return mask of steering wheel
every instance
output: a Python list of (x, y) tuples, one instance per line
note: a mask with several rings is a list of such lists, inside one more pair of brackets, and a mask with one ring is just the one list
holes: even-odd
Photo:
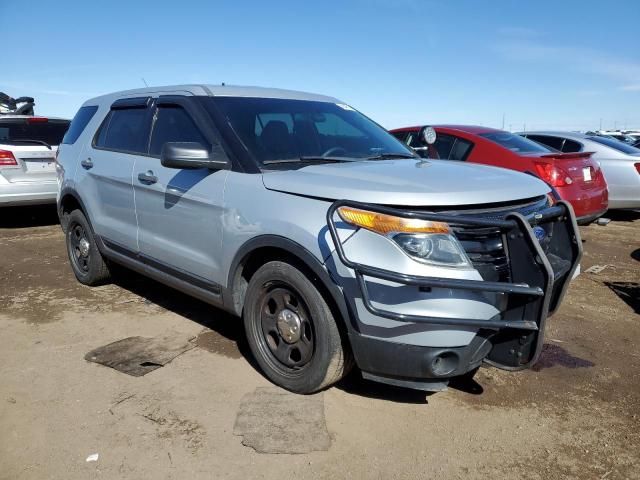
[(347, 152), (345, 148), (337, 146), (338, 147), (333, 147), (324, 152), (321, 156), (323, 157), (334, 156), (338, 152), (346, 154)]

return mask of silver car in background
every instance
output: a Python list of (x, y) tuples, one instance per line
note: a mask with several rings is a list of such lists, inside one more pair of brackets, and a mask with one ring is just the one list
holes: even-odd
[(594, 152), (592, 158), (598, 162), (603, 172), (609, 188), (609, 209), (635, 209), (640, 208), (640, 149), (614, 139), (601, 136), (574, 132), (552, 131), (518, 132), (522, 136), (563, 152)]
[(70, 124), (69, 120), (28, 115), (2, 114), (0, 118), (0, 207), (33, 204), (55, 203), (57, 190), (57, 180), (55, 164), (55, 158), (58, 147)]

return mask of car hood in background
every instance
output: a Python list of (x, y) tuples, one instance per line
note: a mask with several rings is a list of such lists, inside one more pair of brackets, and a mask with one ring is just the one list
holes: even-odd
[(349, 162), (313, 165), (296, 170), (264, 172), (263, 181), (266, 188), (288, 193), (334, 200), (341, 199), (390, 205), (419, 206), (444, 206), (467, 205), (513, 201), (543, 195), (551, 191), (546, 184), (533, 176), (500, 168), (449, 161), (402, 159)]

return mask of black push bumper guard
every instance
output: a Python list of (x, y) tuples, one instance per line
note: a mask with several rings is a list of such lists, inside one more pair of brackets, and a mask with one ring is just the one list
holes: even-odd
[[(489, 354), (488, 362), (506, 369), (521, 369), (536, 361), (542, 348), (544, 327), (546, 317), (558, 307), (583, 253), (576, 220), (571, 206), (563, 201), (527, 217), (515, 212), (507, 214), (503, 220), (487, 219), (456, 214), (419, 212), (339, 199), (331, 205), (327, 213), (327, 223), (338, 257), (343, 264), (354, 271), (365, 308), (374, 315), (402, 322), (407, 322), (476, 327), (489, 330), (509, 329), (510, 335), (495, 334), (494, 346), (498, 344), (502, 345), (493, 356)], [(468, 228), (486, 228), (498, 230), (502, 236), (504, 249), (509, 261), (511, 283), (408, 275), (354, 262), (347, 258), (336, 228), (335, 219), (337, 209), (343, 206), (406, 218), (444, 222), (450, 225), (454, 231), (457, 227)], [(505, 309), (489, 320), (411, 315), (388, 311), (372, 305), (365, 279), (366, 276), (418, 287), (440, 288), (504, 294), (508, 296)], [(550, 232), (546, 255), (531, 226), (543, 226)]]

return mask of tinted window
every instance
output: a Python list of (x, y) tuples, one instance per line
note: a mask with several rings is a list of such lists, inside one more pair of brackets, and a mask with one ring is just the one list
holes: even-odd
[(419, 134), (419, 132), (411, 132), (407, 134), (403, 141), (405, 144), (410, 145), (416, 140)]
[(582, 151), (583, 147), (581, 143), (566, 138), (564, 144), (562, 148), (562, 152), (569, 153), (579, 152)]
[(215, 105), (235, 134), (258, 162), (297, 159), (302, 156), (314, 156), (329, 155), (333, 157), (364, 158), (386, 154), (413, 156), (406, 147), (385, 130), (349, 106), (329, 102), (283, 99), (236, 97), (217, 97), (210, 100), (211, 109)]
[(101, 127), (95, 142), (95, 146), (101, 148), (137, 153), (146, 153), (149, 126), (148, 117), (148, 109), (144, 108), (129, 108), (127, 109), (121, 109), (111, 110)]
[(293, 119), (291, 114), (285, 113), (264, 113), (256, 115), (255, 124), (255, 134), (260, 135), (265, 125), (272, 121), (278, 121), (283, 122), (286, 126), (289, 133), (292, 133), (293, 129)]
[(158, 108), (151, 138), (149, 153), (152, 155), (160, 155), (163, 145), (167, 142), (197, 142), (202, 144), (205, 148), (209, 148), (210, 146), (198, 129), (195, 123), (183, 108), (171, 106)]
[(543, 135), (526, 135), (526, 138), (544, 145), (548, 147), (558, 151), (562, 151), (564, 139), (563, 138)]
[(404, 141), (407, 136), (407, 132), (389, 132), (396, 138), (400, 141), (404, 143), (408, 143)]
[(365, 133), (343, 119), (339, 116), (331, 113), (324, 114), (324, 120), (315, 122), (319, 134), (328, 136), (343, 137), (364, 137)]
[(434, 145), (438, 153), (439, 158), (444, 160), (449, 159), (449, 157), (453, 148), (456, 138), (452, 136), (444, 134), (437, 134), (436, 141)]
[(406, 144), (410, 145), (413, 148), (425, 147), (425, 145), (420, 136), (419, 132), (414, 132), (410, 133), (406, 140)]
[(461, 161), (465, 160), (470, 152), (472, 147), (472, 143), (466, 140), (460, 138), (456, 138), (456, 140), (451, 151), (449, 158), (451, 160), (456, 160)]
[(529, 139), (507, 132), (489, 132), (478, 134), (481, 136), (495, 143), (516, 153), (547, 153), (551, 151), (549, 149)]
[(589, 139), (595, 142), (609, 147), (626, 154), (635, 155), (640, 155), (640, 149), (636, 148), (632, 146), (614, 139), (610, 139), (605, 137), (594, 136), (590, 136)]
[(67, 144), (74, 144), (84, 130), (88, 123), (95, 114), (98, 108), (97, 106), (84, 106), (86, 107), (81, 107), (74, 117), (68, 130), (64, 136), (62, 143)]
[(36, 145), (42, 141), (49, 145), (59, 145), (69, 126), (69, 121), (56, 120), (40, 121), (34, 119), (32, 124), (30, 119), (12, 119), (8, 121), (5, 119), (0, 120), (0, 143), (27, 145)]

